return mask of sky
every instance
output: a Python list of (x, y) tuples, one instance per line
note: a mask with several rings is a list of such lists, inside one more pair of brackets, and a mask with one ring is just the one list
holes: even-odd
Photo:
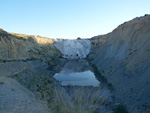
[(47, 37), (51, 38), (55, 38), (76, 39), (77, 37), (86, 38), (90, 38), (99, 35), (109, 33), (119, 25), (136, 17), (143, 16), (146, 14), (150, 14), (150, 0), (0, 0), (0, 27), (8, 32), (18, 33), (32, 35), (38, 35)]

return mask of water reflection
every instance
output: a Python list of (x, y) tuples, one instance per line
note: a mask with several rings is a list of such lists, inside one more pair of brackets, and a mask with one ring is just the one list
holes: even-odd
[(91, 70), (91, 67), (90, 67), (88, 62), (86, 60), (82, 59), (78, 60), (68, 61), (61, 70), (60, 73), (56, 73), (54, 76), (54, 78), (58, 80), (62, 86), (68, 86), (66, 85), (75, 86), (92, 86), (97, 87), (101, 84), (100, 83), (96, 78), (94, 74)]

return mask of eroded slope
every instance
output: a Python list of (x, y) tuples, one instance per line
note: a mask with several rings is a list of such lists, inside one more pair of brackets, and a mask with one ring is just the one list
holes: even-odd
[(150, 15), (145, 15), (147, 16), (136, 18), (128, 22), (126, 22), (118, 27), (109, 34), (105, 35), (104, 36), (100, 38), (96, 38), (91, 40), (93, 43), (93, 49), (90, 55), (90, 58), (93, 59), (93, 63), (97, 66), (99, 70), (108, 80), (113, 86), (115, 90), (114, 89), (114, 93), (116, 96), (117, 100), (118, 100), (123, 103), (128, 107), (129, 111), (133, 113), (133, 112), (137, 113), (138, 112), (149, 112), (150, 110), (150, 96), (149, 98), (150, 92), (150, 59), (149, 61), (150, 55)]
[(56, 49), (53, 43), (53, 40), (48, 38), (38, 36), (22, 35), (23, 34), (8, 33), (5, 31), (1, 30), (0, 35), (0, 60), (18, 60), (35, 59), (41, 59), (45, 57), (53, 57), (60, 56), (60, 52)]

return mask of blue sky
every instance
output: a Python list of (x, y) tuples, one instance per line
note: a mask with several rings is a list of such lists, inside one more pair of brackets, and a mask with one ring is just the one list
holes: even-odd
[(9, 32), (12, 32), (33, 35), (39, 35), (48, 37), (53, 38), (70, 38), (70, 39), (79, 37), (84, 38), (90, 38), (90, 37), (110, 32), (119, 25), (136, 17), (140, 16), (144, 16), (144, 14), (150, 14), (150, 0), (0, 0), (0, 28), (1, 28)]

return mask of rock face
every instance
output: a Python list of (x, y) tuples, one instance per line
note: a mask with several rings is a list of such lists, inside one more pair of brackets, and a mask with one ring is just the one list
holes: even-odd
[(141, 112), (146, 113), (150, 112), (150, 78), (150, 59), (149, 61), (150, 55), (150, 15), (147, 15), (143, 17), (136, 18), (119, 26), (114, 30), (110, 33), (106, 35), (95, 37), (91, 39), (92, 45), (92, 50), (90, 55), (89, 56), (94, 64), (98, 67), (99, 71), (107, 78), (108, 82), (112, 83), (113, 86), (115, 90), (113, 91), (116, 96), (116, 99), (126, 105), (129, 111), (133, 113)]
[(60, 56), (60, 52), (57, 50), (53, 44), (53, 40), (48, 38), (38, 36), (34, 36), (24, 35), (12, 33), (7, 33), (6, 31), (2, 30), (0, 30), (0, 60), (17, 60), (34, 59), (40, 59), (44, 57), (51, 57)]
[(83, 40), (59, 40), (55, 42), (55, 46), (60, 50), (63, 55), (64, 58), (75, 59), (80, 58), (84, 58), (89, 54), (91, 47), (91, 42), (89, 40), (85, 40), (81, 39)]

